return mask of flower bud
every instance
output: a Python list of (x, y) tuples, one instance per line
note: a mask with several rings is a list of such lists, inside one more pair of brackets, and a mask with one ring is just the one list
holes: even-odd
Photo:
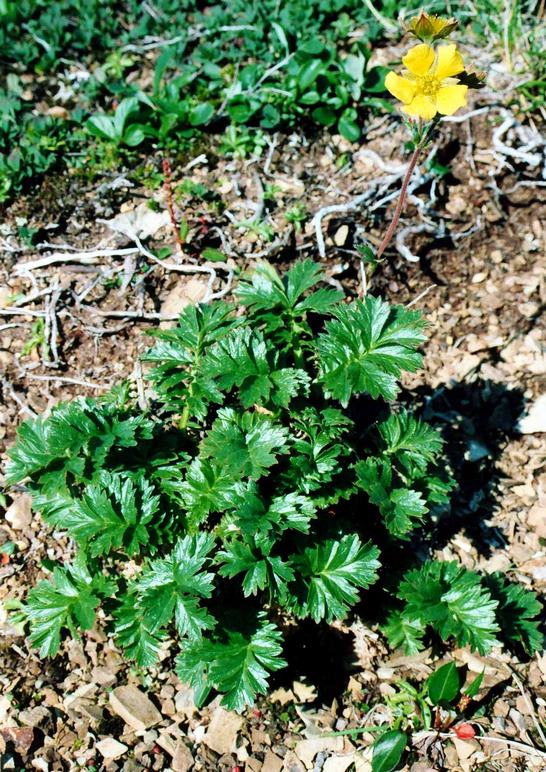
[(408, 31), (423, 42), (432, 43), (448, 36), (458, 27), (458, 22), (455, 18), (444, 19), (436, 15), (430, 15), (422, 9), (418, 16), (413, 18), (409, 23), (408, 27)]

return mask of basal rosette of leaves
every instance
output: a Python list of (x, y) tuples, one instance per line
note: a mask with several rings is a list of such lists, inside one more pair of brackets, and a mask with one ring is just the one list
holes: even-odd
[(57, 566), (29, 592), (22, 616), (29, 624), (31, 642), (43, 656), (56, 655), (66, 634), (76, 635), (100, 622), (126, 656), (144, 667), (155, 664), (164, 648), (176, 652), (178, 676), (194, 687), (199, 704), (218, 691), (226, 708), (239, 710), (267, 691), (269, 674), (284, 667), (283, 634), (295, 619), (309, 618), (318, 623), (347, 618), (357, 604), (368, 619), (380, 621), (377, 600), (367, 607), (365, 590), (382, 586), (384, 630), (392, 644), (411, 652), (421, 649), (433, 634), (484, 653), (501, 640), (534, 652), (542, 643), (535, 618), (541, 609), (534, 594), (499, 577), (483, 578), (453, 562), (417, 561), (409, 541), (418, 530), (431, 528), (430, 514), (445, 507), (453, 484), (442, 456), (442, 439), (434, 428), (395, 404), (401, 374), (420, 368), (426, 327), (418, 312), (371, 297), (347, 303), (340, 292), (322, 285), (320, 268), (310, 260), (297, 263), (282, 277), (266, 262), (240, 281), (235, 301), (185, 308), (175, 328), (152, 330), (156, 342), (144, 357), (154, 394), (149, 410), (139, 409), (126, 383), (100, 399), (79, 398), (55, 407), (49, 416), (22, 423), (10, 455), (8, 477), (11, 483), (26, 482), (36, 511), (54, 528), (68, 531), (77, 553), (71, 563)]

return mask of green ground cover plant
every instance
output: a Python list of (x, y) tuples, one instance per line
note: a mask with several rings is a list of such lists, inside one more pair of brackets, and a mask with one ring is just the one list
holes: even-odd
[(101, 624), (128, 658), (145, 667), (155, 665), (163, 648), (176, 655), (176, 669), (181, 679), (194, 687), (199, 704), (218, 691), (226, 708), (239, 710), (267, 691), (269, 674), (284, 667), (283, 637), (298, 618), (328, 623), (349, 616), (362, 599), (361, 614), (380, 624), (391, 644), (413, 653), (434, 640), (453, 641), (483, 653), (501, 642), (533, 653), (542, 644), (537, 621), (540, 606), (534, 594), (500, 576), (484, 577), (453, 562), (418, 560), (410, 546), (411, 539), (445, 512), (454, 483), (443, 459), (441, 435), (431, 426), (396, 404), (402, 373), (420, 368), (426, 325), (418, 312), (370, 296), (347, 303), (339, 291), (323, 286), (320, 267), (309, 260), (297, 263), (282, 277), (266, 262), (241, 279), (233, 301), (185, 308), (175, 328), (151, 330), (155, 343), (144, 357), (153, 394), (149, 406), (139, 405), (127, 383), (98, 399), (80, 398), (56, 406), (49, 415), (23, 423), (6, 472), (10, 483), (24, 483), (33, 496), (33, 507), (51, 527), (64, 529), (74, 541), (72, 562), (45, 566), (51, 573), (30, 591), (20, 618), (30, 626), (30, 639), (44, 657), (56, 655), (64, 637)]
[[(219, 151), (237, 155), (259, 152), (264, 145), (263, 133), (274, 131), (332, 129), (354, 143), (362, 138), (370, 111), (393, 109), (384, 88), (386, 68), (369, 64), (374, 45), (400, 30), (399, 5), (389, 0), (374, 4), (352, 0), (299, 0), (289, 3), (266, 0), (260, 3), (210, 3), (204, 8), (194, 0), (156, 0), (151, 8), (135, 0), (120, 3), (113, 0), (62, 0), (52, 3), (47, 0), (1, 0), (0, 5), (0, 43), (4, 97), (11, 104), (20, 98), (13, 76), (34, 73), (39, 79), (31, 102), (17, 108), (18, 119), (0, 127), (0, 199), (10, 199), (32, 179), (56, 165), (82, 166), (98, 173), (145, 152), (166, 151), (177, 154), (205, 132), (220, 135)], [(532, 23), (534, 11), (515, 1), (508, 17), (497, 0), (481, 0), (458, 13), (461, 25), (470, 25), (479, 39), (497, 39), (509, 67), (521, 52), (530, 77), (519, 85), (523, 109), (534, 110), (544, 106), (544, 77), (541, 54), (541, 31)], [(35, 103), (44, 98), (55, 101), (60, 77), (71, 121), (64, 121), (36, 114)], [(140, 87), (140, 77), (153, 68), (153, 85)], [(412, 1), (404, 4), (403, 13), (407, 19), (421, 4)], [(444, 12), (443, 2), (427, 5), (429, 12)], [(74, 69), (86, 75), (78, 81)]]

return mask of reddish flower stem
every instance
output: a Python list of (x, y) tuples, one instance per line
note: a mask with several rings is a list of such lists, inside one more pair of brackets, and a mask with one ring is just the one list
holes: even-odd
[(401, 190), (392, 220), (383, 239), (376, 252), (375, 259), (379, 260), (393, 237), (397, 227), (406, 199), (408, 186), (416, 166), (424, 143), (420, 142), (416, 147), (412, 156), (402, 184)]
[(174, 205), (174, 199), (172, 187), (172, 172), (170, 163), (168, 159), (164, 158), (162, 162), (162, 166), (164, 177), (163, 185), (166, 196), (166, 201), (172, 228), (177, 247), (179, 254), (183, 254), (183, 245), (178, 225), (175, 214)]

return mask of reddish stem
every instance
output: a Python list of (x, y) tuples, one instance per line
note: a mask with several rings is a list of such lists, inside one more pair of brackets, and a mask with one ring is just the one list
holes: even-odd
[(392, 221), (381, 243), (378, 248), (375, 258), (377, 260), (381, 257), (391, 240), (396, 230), (406, 199), (408, 186), (415, 168), (424, 143), (420, 142), (416, 147), (411, 159), (403, 181), (400, 193)]
[(174, 199), (172, 187), (172, 171), (170, 163), (168, 159), (164, 158), (162, 162), (162, 166), (164, 177), (163, 187), (165, 191), (167, 206), (176, 244), (179, 252), (181, 255), (183, 252), (183, 245), (178, 225), (175, 214), (174, 205)]

